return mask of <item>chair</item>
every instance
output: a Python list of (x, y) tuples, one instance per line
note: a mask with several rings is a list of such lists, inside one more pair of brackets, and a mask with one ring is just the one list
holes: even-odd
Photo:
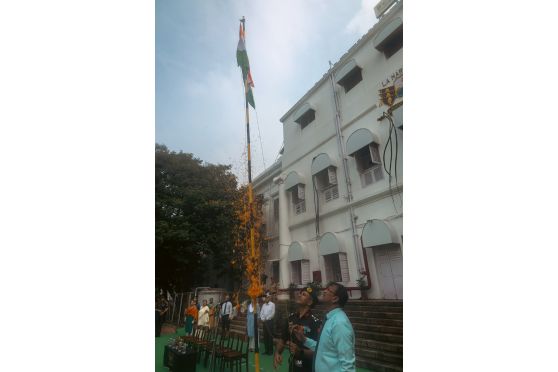
[(247, 363), (246, 364), (246, 369), (248, 372), (248, 352), (249, 346), (248, 339), (247, 335), (237, 333), (233, 336), (236, 342), (233, 342), (233, 348), (229, 351), (224, 352), (222, 357), (223, 361), (222, 365), (222, 371), (228, 365), (232, 370), (233, 364), (237, 372), (241, 370), (243, 362)]
[(222, 370), (223, 366), (223, 362), (224, 354), (229, 352), (234, 351), (234, 347), (236, 339), (236, 332), (230, 332), (226, 331), (221, 333), (221, 337), (219, 341), (216, 345), (214, 349), (214, 356), (215, 360), (214, 367), (219, 363)]
[(202, 342), (198, 351), (200, 357), (199, 360), (202, 361), (202, 353), (204, 353), (204, 367), (208, 368), (207, 367), (209, 356), (213, 353), (214, 345), (217, 346), (219, 343), (221, 338), (221, 334), (220, 330), (216, 328), (213, 328), (209, 330), (207, 339), (203, 343)]
[(193, 335), (189, 336), (182, 336), (182, 341), (188, 345), (194, 348), (196, 347), (195, 343), (197, 339), (198, 340), (201, 339), (202, 333), (202, 329), (198, 327), (198, 328), (195, 329)]
[(194, 338), (192, 341), (192, 345), (197, 354), (199, 354), (201, 350), (203, 345), (204, 345), (208, 342), (209, 336), (209, 327), (205, 326), (201, 327), (200, 328), (200, 332), (196, 335), (199, 337)]
[(209, 342), (202, 346), (202, 350), (204, 353), (204, 366), (206, 369), (210, 355), (214, 361), (211, 364), (212, 370), (214, 370), (216, 365), (220, 360), (221, 355), (224, 351), (228, 349), (229, 344), (230, 340), (227, 336), (226, 332), (219, 328), (214, 328), (211, 336)]

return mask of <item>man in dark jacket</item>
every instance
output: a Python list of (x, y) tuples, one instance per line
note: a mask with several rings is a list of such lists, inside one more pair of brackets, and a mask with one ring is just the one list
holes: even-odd
[(311, 287), (306, 287), (300, 291), (296, 299), (298, 310), (290, 314), (284, 328), (280, 339), (277, 344), (277, 348), (274, 357), (274, 368), (282, 364), (282, 353), (286, 345), (290, 350), (289, 365), (289, 372), (312, 372), (313, 351), (303, 345), (303, 343), (297, 339), (293, 333), (294, 326), (301, 326), (308, 337), (316, 339), (318, 337), (321, 321), (311, 313), (311, 309), (317, 304), (318, 300), (317, 290)]

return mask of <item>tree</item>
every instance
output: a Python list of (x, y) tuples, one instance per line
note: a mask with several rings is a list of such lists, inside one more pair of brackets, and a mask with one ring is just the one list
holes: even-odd
[(155, 237), (156, 288), (174, 288), (178, 291), (186, 291), (193, 287), (212, 285), (219, 282), (223, 285), (234, 276), (233, 268), (230, 262), (235, 244), (235, 235), (234, 231), (237, 221), (235, 206), (240, 194), (236, 178), (230, 171), (230, 166), (204, 163), (189, 153), (169, 151), (167, 146), (156, 144), (155, 153)]

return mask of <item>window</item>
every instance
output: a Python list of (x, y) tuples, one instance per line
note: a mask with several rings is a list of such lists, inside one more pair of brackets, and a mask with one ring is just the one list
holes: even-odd
[(358, 66), (356, 66), (350, 71), (340, 80), (338, 82), (344, 89), (346, 94), (348, 92), (359, 83), (362, 79), (362, 69)]
[(300, 125), (301, 129), (303, 129), (315, 119), (315, 109), (309, 104), (311, 103), (306, 102), (299, 108), (293, 116), (294, 117), (293, 121)]
[(388, 59), (403, 47), (403, 31), (402, 27), (396, 31), (396, 32), (386, 39), (383, 45), (383, 51), (387, 59)]
[(279, 199), (277, 198), (276, 197), (273, 201), (273, 212), (274, 220), (277, 221), (279, 217)]
[(315, 119), (315, 110), (310, 108), (301, 116), (294, 121), (299, 124), (301, 128), (302, 129), (303, 129)]
[(349, 277), (348, 264), (347, 262), (346, 253), (340, 253), (342, 252), (322, 256), (324, 257), (326, 272), (326, 280), (330, 281), (341, 282), (349, 282)]
[(310, 282), (310, 266), (308, 260), (300, 260), (296, 261), (291, 261), (291, 283), (299, 285), (305, 284)]
[(277, 284), (279, 281), (279, 274), (280, 272), (279, 261), (273, 261), (272, 264), (272, 278)]
[(305, 204), (305, 200), (304, 185), (300, 184), (299, 184), (292, 188), (291, 195), (292, 202), (294, 209), (296, 215), (306, 212)]
[(366, 186), (383, 179), (383, 174), (379, 151), (379, 144), (373, 142), (368, 145), (356, 151), (353, 155), (355, 159), (358, 171), (360, 175), (362, 187)]
[(273, 199), (273, 222), (271, 227), (270, 234), (272, 236), (274, 236), (278, 234), (279, 214), (279, 200), (280, 199), (277, 198)]
[(265, 200), (260, 204), (261, 206), (261, 214), (262, 212), (261, 219), (261, 223), (264, 224), (264, 225), (268, 223), (269, 215), (270, 213), (269, 200)]
[(321, 203), (327, 203), (339, 197), (337, 182), (336, 169), (332, 166), (331, 166), (315, 174), (314, 178), (316, 183), (316, 187), (319, 193)]
[(338, 71), (336, 74), (336, 83), (342, 86), (347, 94), (350, 90), (354, 87), (362, 80), (362, 69), (354, 58), (346, 62)]
[(397, 17), (392, 20), (383, 27), (376, 36), (373, 41), (374, 46), (378, 51), (383, 52), (387, 59), (388, 59), (403, 47), (403, 22), (401, 18)]
[(291, 262), (291, 283), (298, 284), (298, 285), (302, 284), (301, 271), (301, 261), (295, 261)]

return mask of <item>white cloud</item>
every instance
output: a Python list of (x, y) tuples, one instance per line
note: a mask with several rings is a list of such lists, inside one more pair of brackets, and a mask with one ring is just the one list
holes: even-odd
[(321, 3), (317, 1), (277, 0), (268, 1), (242, 1), (237, 10), (239, 17), (243, 15), (246, 17), (247, 33), (247, 49), (250, 57), (253, 76), (257, 85), (259, 75), (273, 78), (273, 83), (284, 83), (286, 79), (291, 78), (298, 68), (299, 62), (297, 57), (305, 48), (309, 48), (319, 33), (321, 20), (316, 15), (320, 10), (316, 7)]
[(346, 31), (350, 33), (355, 33), (361, 35), (365, 33), (375, 24), (377, 20), (375, 16), (374, 10), (377, 0), (361, 0), (361, 7), (357, 14), (350, 20), (346, 27)]

